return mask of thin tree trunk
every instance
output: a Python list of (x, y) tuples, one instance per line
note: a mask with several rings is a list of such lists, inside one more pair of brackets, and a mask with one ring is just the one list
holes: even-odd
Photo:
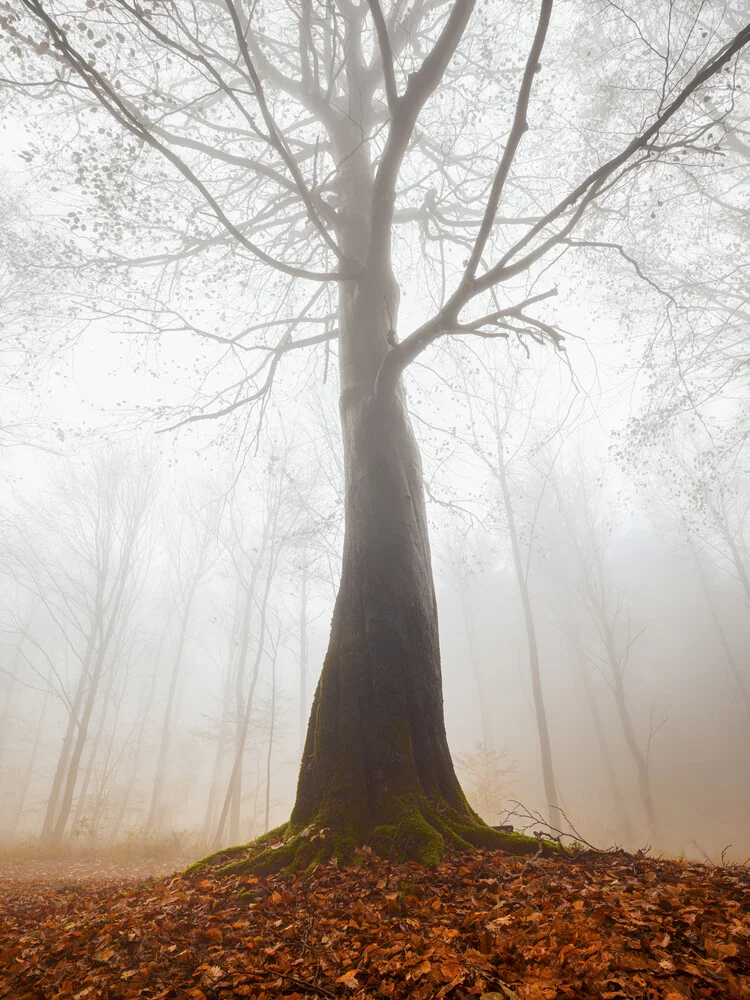
[(622, 832), (625, 839), (629, 844), (633, 838), (633, 829), (623, 796), (607, 738), (605, 732), (600, 710), (592, 684), (581, 643), (580, 637), (576, 634), (572, 638), (576, 667), (582, 682), (593, 724), (601, 758), (607, 778)]
[(715, 525), (724, 539), (730, 551), (737, 575), (748, 603), (750, 603), (750, 580), (743, 556), (738, 545), (734, 534), (730, 529), (726, 516), (718, 510), (710, 498), (707, 492), (704, 488), (704, 499), (707, 507), (713, 517)]
[(300, 588), (299, 635), (299, 744), (301, 753), (304, 745), (305, 731), (307, 719), (307, 699), (308, 648), (307, 627), (308, 577), (309, 570), (307, 562), (303, 560)]
[[(231, 843), (237, 843), (241, 826), (241, 797), (243, 760), (239, 749), (242, 739), (242, 723), (245, 699), (243, 681), (249, 649), (254, 591), (257, 578), (254, 568), (251, 584), (247, 591), (242, 623), (241, 642), (235, 682), (235, 712), (236, 716), (235, 751), (225, 805), (229, 807), (229, 832)], [(217, 840), (222, 836), (226, 817), (223, 809), (217, 832)]]
[(113, 773), (109, 768), (116, 736), (118, 732), (120, 716), (128, 688), (128, 674), (126, 674), (119, 696), (116, 700), (114, 714), (109, 729), (104, 756), (96, 789), (96, 793), (91, 816), (90, 835), (92, 841), (96, 839), (99, 829), (106, 800), (106, 790), (111, 777), (116, 774), (118, 764), (115, 768)]
[(119, 568), (110, 604), (108, 622), (104, 621), (104, 608), (100, 602), (96, 607), (94, 622), (94, 633), (97, 637), (96, 656), (75, 743), (70, 759), (59, 812), (52, 835), (53, 842), (58, 843), (62, 840), (70, 813), (82, 755), (100, 683), (106, 657), (117, 628), (122, 625), (120, 620), (129, 573), (131, 557), (135, 540), (133, 536), (128, 539), (126, 553)]
[(110, 670), (102, 701), (102, 705), (93, 740), (91, 744), (87, 764), (84, 769), (84, 779), (73, 816), (72, 825), (72, 831), (76, 830), (84, 815), (87, 795), (100, 745), (115, 677), (114, 666)]
[(600, 607), (599, 612), (601, 628), (604, 634), (607, 658), (611, 676), (616, 707), (625, 741), (635, 766), (640, 797), (643, 805), (650, 833), (654, 836), (657, 827), (656, 816), (652, 793), (647, 759), (637, 740), (629, 711), (622, 673), (615, 646), (614, 636), (611, 624), (605, 610)]
[(16, 672), (20, 664), (21, 654), (21, 642), (16, 646), (16, 652), (13, 661), (10, 675), (5, 690), (5, 694), (2, 713), (0, 716), (0, 763), (1, 765), (6, 749), (10, 726), (10, 718), (12, 701), (17, 679)]
[[(278, 553), (275, 548), (275, 524), (271, 537), (271, 555), (260, 610), (258, 636), (251, 680), (245, 704), (243, 708), (235, 749), (234, 762), (224, 803), (217, 830), (217, 840), (222, 836), (229, 809), (230, 803), (240, 801), (242, 789), (242, 767), (260, 666), (265, 645), (267, 607), (278, 558)], [(230, 827), (230, 836), (239, 837), (239, 829), (235, 830)]]
[(264, 832), (268, 833), (270, 825), (271, 777), (272, 751), (275, 727), (276, 709), (276, 649), (271, 659), (271, 710), (269, 726), (269, 738), (266, 765), (265, 802)]
[(476, 648), (476, 640), (474, 624), (467, 602), (463, 581), (459, 580), (458, 587), (459, 597), (463, 615), (465, 632), (467, 637), (469, 648), (469, 658), (479, 701), (482, 742), (484, 749), (489, 752), (494, 751), (494, 737), (490, 701), (487, 695), (485, 680), (481, 670)]
[[(202, 843), (208, 844), (211, 840), (211, 831), (214, 825), (216, 808), (218, 799), (223, 768), (223, 764), (230, 724), (231, 700), (231, 687), (234, 665), (237, 629), (242, 627), (241, 617), (244, 601), (235, 610), (230, 638), (227, 671), (225, 679), (220, 720), (208, 797), (202, 833)], [(215, 840), (216, 846), (220, 846)]]
[(166, 627), (161, 633), (157, 650), (155, 665), (148, 677), (148, 693), (139, 715), (133, 762), (127, 785), (111, 830), (111, 835), (113, 842), (117, 838), (123, 822), (137, 778), (140, 772), (140, 764), (144, 741), (145, 728), (149, 717), (148, 710), (153, 704), (156, 682), (159, 674), (158, 667), (167, 631)]
[(242, 791), (243, 782), (242, 777), (245, 736), (242, 735), (245, 698), (244, 691), (244, 679), (249, 649), (253, 605), (260, 571), (269, 542), (271, 527), (271, 517), (267, 514), (257, 555), (252, 567), (250, 579), (246, 591), (246, 600), (244, 609), (240, 651), (238, 658), (235, 685), (236, 720), (235, 747), (235, 755), (228, 789), (217, 832), (217, 839), (221, 838), (226, 820), (225, 809), (230, 808), (229, 821), (230, 838), (233, 844), (239, 840), (241, 825)]
[(160, 825), (160, 813), (171, 735), (172, 714), (177, 686), (183, 663), (188, 627), (194, 599), (202, 573), (202, 565), (192, 582), (186, 599), (179, 631), (177, 647), (171, 673), (169, 686), (162, 724), (160, 741), (149, 809), (144, 829), (144, 838), (149, 838)]
[(498, 476), (511, 545), (514, 570), (521, 599), (526, 635), (534, 704), (541, 758), (542, 771), (548, 819), (551, 826), (562, 830), (562, 816), (560, 811), (555, 780), (546, 710), (543, 694), (537, 636), (527, 576), (522, 556), (513, 507), (507, 480), (502, 434), (498, 432), (497, 447)]
[(104, 661), (104, 651), (101, 647), (98, 651), (79, 725), (76, 740), (72, 750), (69, 763), (59, 811), (52, 834), (52, 841), (57, 844), (62, 840), (70, 813), (84, 747), (87, 739), (88, 730), (99, 687)]
[(20, 820), (22, 816), (38, 753), (42, 738), (42, 734), (45, 730), (46, 719), (50, 697), (49, 693), (45, 693), (38, 719), (33, 746), (22, 777), (18, 784), (17, 793), (12, 816), (8, 829), (8, 834), (11, 841), (15, 838)]
[(750, 693), (742, 673), (736, 660), (723, 625), (719, 616), (713, 594), (698, 553), (691, 538), (688, 535), (688, 542), (710, 615), (719, 639), (729, 671), (737, 685), (746, 712), (750, 717)]
[[(638, 788), (651, 836), (656, 833), (657, 825), (647, 758), (641, 749), (635, 734), (624, 685), (623, 672), (616, 648), (614, 626), (608, 605), (608, 596), (603, 558), (591, 509), (588, 505), (584, 506), (587, 536), (583, 543), (577, 534), (575, 523), (557, 481), (553, 476), (552, 481), (559, 506), (567, 523), (573, 547), (576, 553), (582, 577), (582, 585), (590, 611), (604, 646), (611, 679), (611, 685), (618, 717), (628, 750), (635, 766)], [(588, 544), (590, 550), (587, 557), (583, 549), (584, 544)]]
[[(223, 767), (223, 763), (229, 731), (231, 693), (228, 677), (225, 686), (221, 717), (216, 746), (208, 798), (202, 833), (202, 843), (208, 843), (215, 820), (215, 814), (220, 788)], [(216, 842), (218, 846), (218, 838)]]
[(93, 652), (95, 639), (94, 630), (92, 626), (81, 668), (72, 705), (71, 705), (61, 748), (58, 758), (49, 797), (47, 802), (41, 834), (41, 841), (47, 841), (52, 838), (60, 795), (62, 791), (71, 753), (88, 680), (88, 673)]

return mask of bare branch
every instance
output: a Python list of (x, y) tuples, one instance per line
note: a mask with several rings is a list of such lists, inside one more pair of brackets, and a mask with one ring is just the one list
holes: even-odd
[[(483, 275), (470, 281), (462, 281), (437, 314), (391, 349), (385, 359), (377, 376), (376, 385), (378, 394), (394, 391), (403, 370), (433, 341), (459, 327), (458, 315), (471, 299), (510, 278), (526, 271), (552, 248), (564, 241), (576, 226), (588, 206), (609, 182), (615, 183), (617, 171), (622, 167), (629, 169), (628, 164), (638, 152), (643, 152), (648, 156), (652, 140), (693, 94), (709, 79), (717, 73), (743, 48), (750, 42), (750, 23), (715, 56), (705, 65), (656, 118), (653, 123), (632, 140), (623, 150), (592, 172), (509, 249), (498, 262)], [(517, 259), (520, 252), (541, 232), (579, 202), (578, 206), (563, 227), (521, 258)], [(525, 317), (526, 321), (548, 335), (543, 324)]]
[(379, 0), (366, 0), (374, 23), (380, 51), (387, 102), (391, 114), (395, 114), (399, 99), (397, 89), (394, 68), (393, 54), (387, 26)]
[(296, 161), (279, 130), (267, 103), (261, 82), (250, 55), (245, 34), (242, 27), (238, 13), (233, 0), (225, 0), (232, 21), (241, 55), (253, 84), (255, 97), (268, 132), (269, 142), (278, 152), (292, 176), (307, 209), (311, 220), (327, 244), (332, 249), (339, 259), (343, 259), (343, 254), (321, 220), (313, 203), (312, 197)]
[(438, 39), (418, 70), (412, 75), (394, 113), (384, 151), (378, 167), (373, 187), (371, 236), (369, 254), (371, 260), (377, 260), (389, 243), (395, 200), (395, 187), (400, 167), (420, 111), (439, 83), (463, 35), (475, 5), (475, 0), (456, 0)]
[(507, 266), (533, 238), (563, 214), (591, 190), (600, 186), (639, 151), (648, 150), (651, 142), (664, 126), (702, 85), (719, 71), (750, 42), (750, 23), (712, 59), (706, 64), (656, 118), (653, 123), (632, 140), (623, 150), (593, 171), (526, 234), (511, 247), (499, 262), (474, 283), (473, 294), (483, 291), (504, 280), (510, 270)]
[(129, 108), (106, 79), (72, 46), (66, 33), (45, 10), (41, 0), (20, 0), (29, 12), (43, 23), (49, 32), (55, 46), (63, 55), (68, 64), (86, 84), (91, 92), (113, 118), (127, 130), (165, 157), (201, 195), (216, 217), (238, 243), (268, 266), (291, 276), (313, 281), (351, 280), (355, 275), (351, 273), (331, 273), (310, 271), (274, 258), (246, 238), (227, 216), (215, 198), (187, 164), (172, 149), (160, 142), (142, 119)]
[(503, 154), (494, 177), (492, 186), (478, 235), (466, 266), (461, 285), (465, 287), (470, 285), (473, 281), (492, 229), (505, 185), (522, 138), (528, 127), (527, 114), (534, 77), (539, 67), (539, 61), (544, 45), (552, 11), (552, 0), (543, 0), (536, 30), (526, 63), (516, 103), (513, 121)]

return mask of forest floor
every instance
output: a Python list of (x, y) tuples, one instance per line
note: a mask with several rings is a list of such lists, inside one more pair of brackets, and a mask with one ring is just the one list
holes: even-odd
[(148, 998), (155, 1000), (231, 1000), (238, 998), (305, 1000), (347, 997), (351, 1000), (397, 1000), (401, 998), (463, 1000), (489, 995), (495, 1000), (590, 1000), (684, 1000), (688, 998), (750, 998), (750, 868), (695, 864), (619, 853), (575, 855), (572, 859), (517, 858), (495, 851), (453, 856), (429, 871), (416, 864), (383, 862), (365, 851), (357, 868), (323, 865), (310, 874), (257, 878), (219, 875), (215, 865), (190, 874), (162, 875), (173, 859), (122, 863), (86, 873), (76, 862), (5, 864), (0, 869), (0, 997), (21, 1000)]
[(186, 867), (195, 859), (185, 854), (150, 856), (124, 856), (103, 851), (97, 854), (58, 857), (50, 856), (17, 856), (0, 854), (0, 900), (4, 899), (7, 890), (14, 885), (38, 883), (46, 884), (57, 891), (62, 884), (102, 882), (110, 884), (128, 880), (140, 881), (153, 880)]

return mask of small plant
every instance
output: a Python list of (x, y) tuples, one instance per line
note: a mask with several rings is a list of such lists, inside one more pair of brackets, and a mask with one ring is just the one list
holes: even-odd
[(497, 818), (502, 811), (514, 780), (509, 777), (515, 770), (515, 763), (507, 761), (507, 748), (497, 751), (490, 750), (481, 741), (476, 743), (474, 752), (457, 755), (456, 766), (465, 774), (464, 789), (470, 804), (475, 811), (490, 824), (497, 822)]

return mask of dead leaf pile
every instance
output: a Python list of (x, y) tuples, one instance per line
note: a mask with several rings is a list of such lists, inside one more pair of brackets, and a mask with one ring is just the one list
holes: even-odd
[(363, 852), (360, 867), (342, 868), (331, 862), (308, 875), (283, 875), (264, 879), (220, 877), (211, 868), (145, 885), (113, 881), (93, 886), (8, 882), (0, 886), (0, 997), (21, 1000), (149, 998), (153, 1000), (230, 1000), (239, 996), (262, 1000), (346, 997), (379, 1000), (478, 997), (489, 992), (509, 1000), (588, 1000), (683, 1000), (687, 998), (750, 998), (750, 870), (715, 867), (624, 854), (582, 854), (570, 859), (520, 859), (496, 851), (452, 857), (430, 871), (411, 863), (391, 864)]

